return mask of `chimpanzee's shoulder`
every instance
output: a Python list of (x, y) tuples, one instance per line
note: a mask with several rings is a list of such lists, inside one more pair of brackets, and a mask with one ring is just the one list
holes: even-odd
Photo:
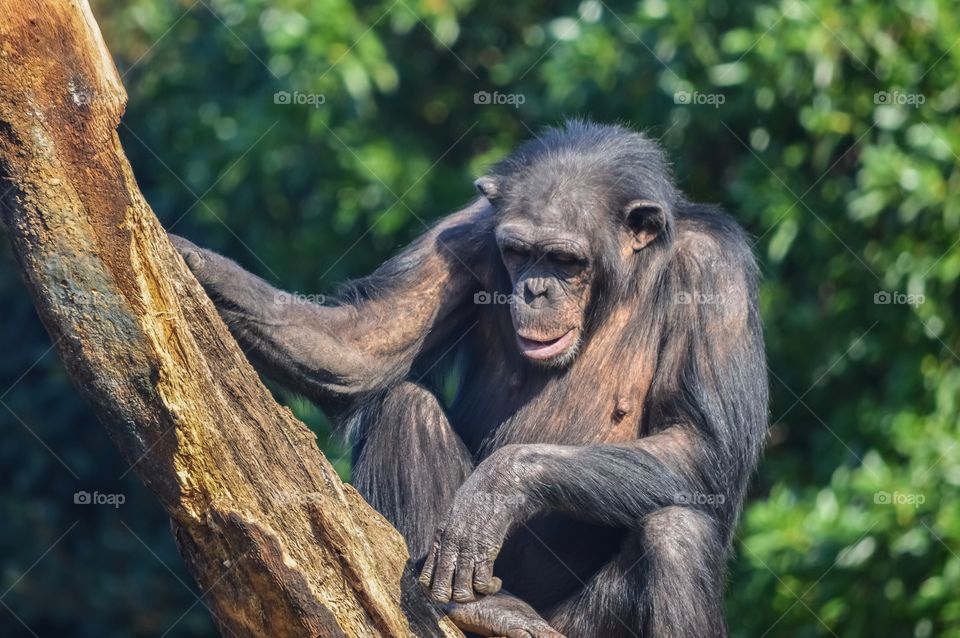
[(751, 242), (747, 234), (734, 218), (719, 206), (707, 204), (685, 203), (675, 212), (674, 225), (674, 243), (679, 253), (687, 258), (694, 259), (721, 260), (727, 262), (739, 262), (752, 267), (754, 261)]

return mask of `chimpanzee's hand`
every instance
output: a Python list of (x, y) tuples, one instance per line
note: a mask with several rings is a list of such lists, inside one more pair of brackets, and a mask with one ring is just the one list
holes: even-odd
[[(267, 320), (285, 308), (277, 300), (289, 299), (290, 295), (274, 289), (261, 279), (243, 269), (232, 261), (212, 251), (197, 246), (185, 238), (168, 233), (168, 237), (175, 249), (179, 252), (190, 269), (215, 304), (228, 325), (232, 325), (232, 320), (242, 317), (256, 317)], [(289, 303), (286, 308), (292, 307)]]
[(503, 592), (469, 603), (453, 603), (446, 606), (445, 610), (450, 618), (461, 630), (484, 636), (491, 636), (511, 638), (564, 638), (561, 634), (552, 628), (533, 608), (514, 596)]
[(173, 246), (181, 255), (192, 271), (196, 274), (202, 273), (208, 261), (206, 255), (211, 252), (197, 246), (190, 241), (182, 237), (168, 233), (168, 238)]
[(475, 600), (478, 596), (495, 594), (501, 588), (500, 579), (493, 576), (493, 565), (507, 534), (513, 526), (523, 520), (528, 505), (526, 496), (517, 486), (524, 482), (517, 480), (509, 448), (502, 449), (481, 463), (457, 492), (450, 510), (438, 528), (432, 547), (429, 551), (420, 578), (421, 584), (428, 589), (435, 600), (441, 603), (453, 601), (463, 603)]

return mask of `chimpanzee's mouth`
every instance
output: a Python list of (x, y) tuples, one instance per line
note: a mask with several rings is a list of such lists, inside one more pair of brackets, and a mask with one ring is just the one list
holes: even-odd
[(575, 338), (576, 330), (571, 329), (558, 338), (547, 340), (538, 340), (527, 338), (517, 334), (517, 341), (521, 351), (526, 357), (536, 360), (546, 360), (563, 353), (569, 348)]

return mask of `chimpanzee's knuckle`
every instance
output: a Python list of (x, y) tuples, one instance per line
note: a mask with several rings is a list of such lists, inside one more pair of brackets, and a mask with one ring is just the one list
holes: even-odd
[(419, 579), (425, 586), (429, 586), (432, 582), (435, 571), (435, 562), (431, 556), (428, 560), (421, 572)]
[(194, 250), (189, 250), (182, 253), (185, 261), (192, 271), (198, 271), (202, 269), (205, 264), (205, 260), (202, 254)]
[(445, 586), (439, 583), (435, 580), (431, 591), (431, 595), (435, 601), (442, 603), (449, 603), (451, 599), (451, 594), (449, 586)]

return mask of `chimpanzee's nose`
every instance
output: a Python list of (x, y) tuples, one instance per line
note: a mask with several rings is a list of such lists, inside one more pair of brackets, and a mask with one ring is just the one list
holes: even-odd
[[(532, 304), (537, 306), (547, 301), (546, 297), (548, 297), (549, 287), (548, 283), (546, 279), (537, 277), (538, 278), (528, 278), (524, 283), (524, 294), (525, 300), (528, 304)], [(533, 303), (539, 300), (539, 304)]]

